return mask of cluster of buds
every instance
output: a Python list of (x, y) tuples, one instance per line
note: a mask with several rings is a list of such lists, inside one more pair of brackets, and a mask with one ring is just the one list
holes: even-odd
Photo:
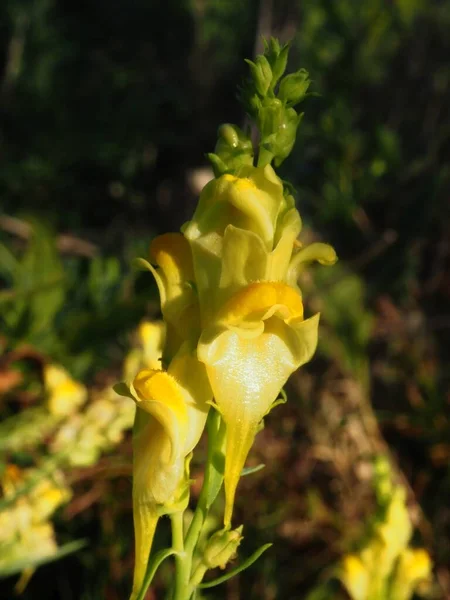
[(349, 594), (352, 600), (410, 600), (420, 584), (430, 579), (432, 567), (430, 556), (424, 549), (410, 548), (409, 544), (412, 534), (412, 526), (405, 500), (405, 489), (392, 483), (390, 470), (385, 459), (378, 459), (376, 466), (375, 484), (380, 513), (364, 546), (358, 553), (346, 555), (338, 569), (338, 576)]
[(164, 234), (152, 241), (149, 260), (139, 259), (139, 265), (153, 272), (159, 291), (166, 331), (158, 368), (144, 369), (130, 382), (116, 386), (116, 390), (133, 398), (137, 407), (134, 435), (134, 476), (133, 491), (136, 546), (134, 594), (140, 589), (158, 517), (182, 508), (189, 484), (189, 456), (201, 437), (211, 405), (219, 412), (226, 426), (225, 467), (224, 471), (225, 501), (224, 527), (230, 528), (237, 485), (249, 451), (263, 419), (274, 404), (289, 376), (312, 357), (317, 345), (319, 314), (305, 319), (301, 291), (298, 285), (299, 274), (310, 261), (331, 265), (337, 260), (334, 250), (326, 244), (316, 243), (304, 248), (297, 240), (302, 224), (289, 187), (285, 186), (269, 163), (274, 159), (277, 165), (291, 151), (299, 118), (292, 106), (305, 96), (309, 83), (307, 72), (301, 71), (280, 81), (277, 98), (274, 90), (286, 67), (287, 49), (272, 40), (267, 46), (265, 55), (252, 64), (252, 89), (250, 107), (261, 133), (258, 158), (255, 166), (254, 149), (247, 135), (234, 125), (221, 126), (214, 155), (210, 155), (216, 176), (202, 191), (193, 218), (183, 226), (181, 233)]

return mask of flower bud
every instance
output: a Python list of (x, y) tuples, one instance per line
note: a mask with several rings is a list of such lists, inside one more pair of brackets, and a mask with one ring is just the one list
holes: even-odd
[(311, 81), (309, 78), (309, 74), (305, 69), (301, 69), (295, 73), (290, 74), (283, 78), (280, 84), (278, 96), (282, 102), (289, 106), (294, 106), (303, 100), (310, 85)]
[(249, 138), (236, 125), (224, 124), (219, 128), (218, 135), (218, 140), (216, 145), (214, 154), (209, 154), (208, 157), (212, 163), (215, 175), (219, 176), (227, 172), (232, 172), (237, 171), (241, 166), (253, 164), (253, 147)]
[(263, 97), (266, 95), (272, 81), (272, 70), (270, 65), (267, 59), (264, 55), (259, 55), (256, 59), (255, 63), (247, 59), (246, 61), (249, 65), (257, 92)]
[(272, 90), (285, 71), (286, 68), (289, 50), (289, 43), (281, 47), (277, 39), (272, 38), (267, 42), (265, 44), (265, 55), (267, 58), (272, 70), (272, 80), (271, 84)]
[(243, 525), (234, 530), (223, 529), (217, 532), (208, 540), (203, 557), (203, 562), (207, 568), (212, 569), (218, 567), (224, 569), (227, 563), (235, 556), (238, 546), (243, 538), (242, 533)]

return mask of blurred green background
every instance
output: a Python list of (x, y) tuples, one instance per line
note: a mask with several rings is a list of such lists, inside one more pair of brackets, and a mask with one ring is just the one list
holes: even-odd
[[(204, 154), (214, 149), (217, 127), (222, 121), (243, 125), (246, 119), (234, 95), (246, 71), (245, 59), (261, 49), (261, 35), (292, 39), (291, 69), (307, 68), (319, 97), (309, 98), (295, 149), (279, 173), (294, 184), (305, 228), (301, 241), (319, 239), (333, 244), (341, 260), (336, 267), (307, 274), (302, 284), (308, 311), (322, 311), (322, 340), (316, 359), (293, 378), (288, 390), (289, 402), (271, 413), (251, 458), (268, 466), (241, 483), (236, 519), (245, 523), (243, 553), (251, 553), (260, 542), (273, 541), (275, 546), (249, 571), (204, 598), (291, 600), (302, 598), (341, 554), (351, 549), (375, 507), (367, 466), (371, 455), (387, 453), (406, 487), (418, 541), (430, 551), (435, 565), (432, 598), (450, 598), (450, 395), (449, 391), (450, 319), (450, 0), (167, 0), (163, 3), (146, 0), (3, 0), (0, 4), (0, 416), (9, 426), (0, 430), (4, 440), (19, 428), (17, 417), (44, 403), (43, 370), (47, 364), (59, 364), (94, 391), (119, 380), (125, 355), (134, 344), (134, 332), (142, 318), (158, 316), (157, 293), (151, 277), (133, 272), (129, 263), (136, 256), (145, 256), (152, 236), (177, 229), (189, 217), (209, 170)], [(130, 434), (98, 455), (94, 465), (64, 470), (74, 493), (53, 519), (59, 544), (85, 538), (86, 547), (38, 569), (23, 592), (23, 599), (118, 600), (127, 597), (133, 563), (132, 544)], [(3, 443), (1, 461), (25, 468), (40, 466), (51, 454), (47, 436), (37, 442)], [(0, 581), (0, 598), (12, 598), (17, 576)], [(158, 585), (171, 575), (167, 564)]]

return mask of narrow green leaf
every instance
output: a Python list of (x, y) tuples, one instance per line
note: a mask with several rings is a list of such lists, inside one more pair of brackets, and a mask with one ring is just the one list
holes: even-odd
[(153, 559), (149, 561), (149, 563), (142, 587), (136, 600), (144, 600), (147, 591), (150, 585), (157, 570), (164, 560), (170, 556), (179, 554), (178, 552), (171, 548), (169, 549), (163, 549), (156, 553)]
[(262, 546), (249, 557), (246, 561), (236, 568), (224, 575), (209, 582), (203, 583), (198, 586), (201, 589), (205, 589), (214, 587), (219, 584), (223, 583), (251, 566), (266, 550), (273, 545), (269, 543)]
[(265, 464), (262, 463), (254, 467), (250, 467), (244, 468), (241, 472), (241, 477), (243, 477), (257, 472), (265, 468)]

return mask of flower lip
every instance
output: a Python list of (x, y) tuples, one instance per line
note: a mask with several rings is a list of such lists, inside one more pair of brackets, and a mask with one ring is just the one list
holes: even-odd
[(303, 317), (303, 305), (301, 296), (297, 290), (281, 282), (254, 282), (239, 291), (228, 300), (219, 312), (218, 321), (231, 326), (247, 321), (263, 321), (277, 314), (286, 322), (295, 319), (300, 321)]
[(155, 417), (165, 430), (170, 440), (171, 448), (171, 456), (169, 460), (173, 461), (177, 455), (181, 453), (187, 433), (188, 417), (186, 403), (180, 388), (175, 379), (165, 371), (146, 369), (139, 372), (135, 378), (132, 387), (135, 392), (136, 403), (141, 409)]

